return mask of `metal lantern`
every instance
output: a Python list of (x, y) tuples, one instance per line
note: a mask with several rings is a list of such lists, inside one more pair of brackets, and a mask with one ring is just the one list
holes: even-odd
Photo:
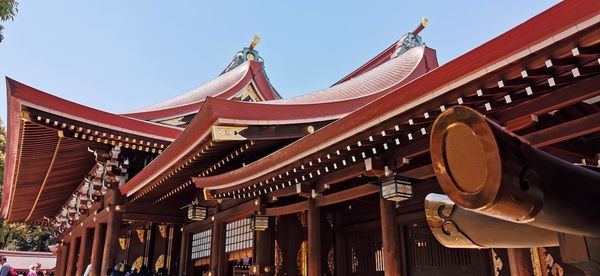
[(188, 211), (188, 219), (194, 221), (198, 221), (205, 220), (207, 216), (207, 207), (201, 206), (199, 205), (197, 201), (193, 201), (191, 204), (187, 205)]
[(386, 177), (381, 180), (381, 194), (382, 198), (393, 201), (398, 202), (410, 199), (413, 194), (412, 188), (413, 184), (411, 180), (394, 175), (395, 176)]
[(254, 231), (264, 231), (269, 228), (268, 227), (269, 222), (269, 217), (265, 215), (257, 214), (256, 214), (252, 217), (251, 224), (251, 229)]

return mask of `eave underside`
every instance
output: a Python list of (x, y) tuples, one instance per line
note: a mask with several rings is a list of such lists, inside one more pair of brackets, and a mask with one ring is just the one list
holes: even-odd
[(59, 136), (58, 131), (27, 121), (23, 121), (22, 132), (15, 176), (13, 182), (10, 200), (10, 207), (7, 218), (8, 222), (32, 222), (56, 215), (63, 203), (71, 196), (71, 192), (77, 187), (94, 163), (94, 156), (86, 150), (92, 143)]

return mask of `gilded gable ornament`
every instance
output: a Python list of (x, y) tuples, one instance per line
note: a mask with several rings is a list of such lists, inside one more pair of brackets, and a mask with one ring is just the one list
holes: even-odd
[(252, 84), (248, 84), (248, 86), (231, 99), (233, 100), (251, 102), (257, 102), (262, 101), (262, 100), (256, 90)]

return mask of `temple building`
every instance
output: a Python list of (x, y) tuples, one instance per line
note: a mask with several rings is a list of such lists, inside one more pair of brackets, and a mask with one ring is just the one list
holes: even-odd
[(122, 262), (137, 269), (145, 268), (174, 275), (599, 275), (600, 269), (600, 69), (600, 1), (566, 0), (440, 67), (434, 49), (426, 46), (423, 32), (427, 19), (373, 58), (328, 88), (284, 99), (271, 84), (257, 48), (260, 39), (256, 35), (249, 46), (241, 49), (218, 77), (186, 93), (124, 114), (110, 113), (65, 100), (7, 77), (8, 99), (8, 139), (1, 215), (8, 221), (53, 226), (62, 239), (57, 249), (56, 275), (81, 275), (91, 263), (91, 275), (102, 275)]

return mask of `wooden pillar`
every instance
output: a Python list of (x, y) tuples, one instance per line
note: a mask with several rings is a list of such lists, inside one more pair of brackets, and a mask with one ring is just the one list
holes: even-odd
[(94, 235), (92, 245), (91, 257), (90, 261), (92, 265), (91, 269), (90, 276), (100, 276), (102, 261), (103, 252), (105, 240), (106, 230), (107, 228), (105, 223), (99, 223), (96, 227), (94, 231)]
[(220, 259), (219, 254), (220, 250), (219, 249), (220, 238), (219, 223), (215, 221), (212, 226), (211, 248), (210, 263), (210, 270), (212, 274), (211, 276), (213, 275), (218, 276), (218, 272), (219, 260)]
[(91, 251), (92, 244), (92, 240), (94, 229), (92, 228), (82, 228), (83, 232), (80, 244), (79, 251), (79, 255), (75, 275), (83, 275), (88, 264), (89, 264), (89, 260)]
[(66, 276), (70, 276), (74, 275), (75, 271), (76, 264), (77, 258), (77, 252), (79, 249), (80, 238), (72, 235), (69, 248), (69, 252), (67, 260), (65, 275)]
[(507, 249), (510, 272), (511, 276), (534, 276), (530, 250), (527, 248), (509, 248)]
[(218, 224), (218, 231), (219, 235), (218, 244), (218, 254), (219, 258), (218, 263), (218, 274), (216, 275), (223, 276), (233, 273), (228, 269), (228, 257), (225, 251), (226, 235), (226, 224), (225, 222), (221, 222), (219, 223)]
[(600, 275), (600, 259), (598, 256), (598, 252), (600, 252), (600, 238), (585, 237), (569, 234), (559, 233), (559, 240), (561, 257), (564, 262), (575, 266), (583, 271), (587, 275)]
[(380, 211), (383, 247), (384, 265), (384, 269), (385, 275), (401, 275), (401, 259), (400, 250), (401, 246), (399, 241), (398, 228), (396, 221), (396, 212), (395, 203), (391, 201), (383, 199), (380, 199)]
[(180, 251), (179, 273), (178, 275), (186, 276), (187, 274), (188, 268), (191, 258), (190, 251), (191, 253), (190, 246), (190, 233), (186, 231), (183, 231), (182, 233)]
[[(178, 250), (180, 249), (179, 245), (183, 242), (181, 241), (182, 237), (181, 225), (172, 225), (169, 227), (170, 231), (169, 230), (168, 252), (167, 256), (169, 266), (168, 267), (169, 271), (173, 274), (179, 271), (179, 266), (182, 264), (183, 258)], [(181, 273), (176, 275), (182, 275)]]
[[(272, 275), (273, 269), (273, 265), (274, 239), (273, 234), (274, 222), (273, 218), (269, 218), (269, 226), (266, 230), (262, 231), (255, 231), (256, 238), (254, 245), (254, 262), (259, 270), (256, 275)], [(265, 272), (265, 267), (269, 267), (270, 273)]]
[(348, 249), (346, 245), (346, 239), (345, 235), (341, 233), (340, 229), (343, 222), (341, 214), (337, 213), (335, 216), (335, 230), (334, 228), (335, 234), (335, 248), (334, 252), (335, 256), (335, 275), (348, 275), (347, 268), (347, 251)]
[(121, 221), (122, 216), (120, 212), (110, 211), (108, 215), (107, 227), (104, 246), (102, 260), (101, 275), (106, 275), (107, 269), (116, 265), (116, 256), (118, 248), (119, 248), (118, 239), (120, 235)]
[(66, 267), (69, 254), (69, 244), (64, 244), (59, 247), (59, 249), (57, 257), (57, 262), (56, 269), (55, 271), (56, 275), (65, 275), (66, 271)]
[(307, 218), (308, 236), (308, 275), (321, 275), (321, 247), (320, 224), (320, 208), (316, 205), (315, 200), (311, 198), (312, 199), (308, 199), (308, 204), (309, 203), (307, 212), (308, 214)]

